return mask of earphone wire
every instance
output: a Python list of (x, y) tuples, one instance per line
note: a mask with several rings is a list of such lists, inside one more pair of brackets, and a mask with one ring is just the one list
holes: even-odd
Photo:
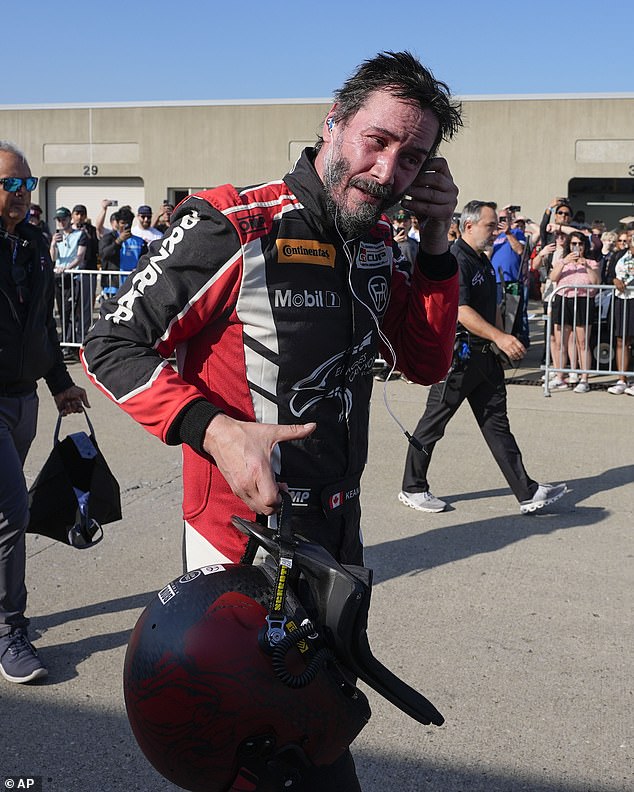
[(348, 283), (351, 293), (358, 303), (364, 306), (372, 318), (376, 327), (379, 338), (388, 350), (392, 361), (390, 370), (383, 385), (383, 402), (388, 413), (404, 435), (411, 443), (411, 436), (405, 428), (390, 406), (387, 395), (387, 385), (396, 367), (396, 353), (390, 341), (381, 329), (377, 316), (369, 305), (363, 300), (359, 296), (356, 292), (352, 283), (352, 277), (353, 259), (348, 247), (354, 240), (346, 240), (339, 227), (337, 221), (337, 217), (338, 207), (335, 207), (334, 225), (343, 245), (343, 250), (349, 265), (348, 270)]

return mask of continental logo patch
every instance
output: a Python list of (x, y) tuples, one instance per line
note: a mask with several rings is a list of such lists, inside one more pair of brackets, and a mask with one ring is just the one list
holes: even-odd
[(314, 240), (286, 239), (279, 238), (276, 242), (279, 263), (299, 263), (314, 264), (334, 268), (335, 262), (335, 246)]

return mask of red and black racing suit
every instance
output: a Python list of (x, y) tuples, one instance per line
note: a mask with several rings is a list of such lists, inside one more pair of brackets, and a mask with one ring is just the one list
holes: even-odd
[[(308, 530), (344, 563), (362, 563), (359, 533), (358, 483), (366, 461), (372, 366), (379, 347), (377, 322), (396, 350), (397, 368), (417, 383), (428, 384), (441, 380), (450, 366), (457, 314), (458, 286), (456, 262), (449, 252), (440, 256), (420, 255), (411, 278), (398, 269), (400, 250), (392, 241), (391, 226), (385, 218), (363, 237), (344, 244), (327, 209), (323, 186), (313, 166), (314, 151), (308, 148), (285, 179), (241, 190), (228, 185), (191, 196), (179, 206), (163, 239), (155, 241), (114, 300), (105, 304), (84, 348), (84, 366), (95, 383), (143, 426), (167, 443), (183, 443), (184, 519), (231, 561), (242, 558), (247, 540), (230, 523), (232, 514), (254, 520), (254, 514), (235, 496), (209, 456), (202, 451), (204, 432), (210, 418), (210, 402), (235, 419), (282, 424), (317, 422), (317, 428), (307, 439), (280, 444), (271, 461), (280, 481), (288, 482), (304, 534)], [(178, 372), (166, 360), (176, 350)], [(336, 521), (337, 514), (348, 513), (344, 524)]]

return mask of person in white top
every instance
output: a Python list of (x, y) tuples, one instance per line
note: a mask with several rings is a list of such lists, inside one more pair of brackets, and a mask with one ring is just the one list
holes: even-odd
[(143, 205), (138, 208), (136, 220), (131, 229), (133, 235), (140, 237), (145, 240), (148, 246), (156, 239), (160, 239), (162, 235), (160, 231), (152, 226), (152, 208), (147, 205)]

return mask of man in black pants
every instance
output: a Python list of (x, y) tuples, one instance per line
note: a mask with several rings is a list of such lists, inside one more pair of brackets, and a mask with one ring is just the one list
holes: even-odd
[(457, 337), (453, 363), (446, 381), (431, 386), (425, 411), (413, 435), (422, 447), (422, 451), (409, 445), (401, 491), (398, 497), (403, 504), (420, 511), (441, 512), (447, 504), (431, 494), (427, 478), (427, 473), (435, 443), (443, 437), (447, 424), (463, 402), (467, 399), (490, 450), (519, 503), (521, 514), (531, 513), (559, 499), (566, 491), (566, 485), (539, 484), (528, 476), (523, 464), (521, 454), (509, 425), (504, 374), (495, 346), (511, 360), (519, 361), (527, 350), (515, 336), (503, 332), (496, 299), (496, 278), (490, 262), (483, 252), (496, 236), (497, 228), (496, 203), (472, 201), (464, 207), (460, 222), (461, 238), (454, 243), (452, 251), (459, 265), (460, 288)]
[(37, 383), (43, 377), (60, 413), (80, 412), (89, 405), (85, 390), (73, 383), (64, 363), (53, 316), (55, 282), (47, 243), (40, 230), (26, 221), (32, 192), (39, 181), (32, 174), (24, 155), (13, 143), (0, 139), (0, 673), (8, 682), (27, 683), (45, 677), (48, 672), (28, 638), (29, 619), (25, 615), (27, 601), (25, 533), (29, 520), (28, 495), (23, 466), (31, 444), (36, 434), (38, 406)]

